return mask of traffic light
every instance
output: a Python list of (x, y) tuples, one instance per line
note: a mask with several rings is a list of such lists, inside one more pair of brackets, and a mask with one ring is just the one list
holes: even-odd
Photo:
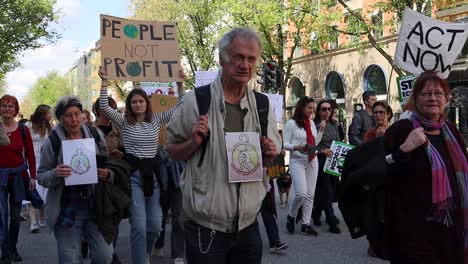
[(277, 88), (277, 84), (276, 63), (273, 61), (268, 62), (264, 63), (263, 72), (264, 70), (264, 86), (265, 90), (276, 90)]
[(265, 82), (264, 69), (264, 64), (262, 64), (262, 67), (258, 70), (256, 72), (257, 75), (262, 77), (262, 79), (261, 80), (257, 80), (257, 84), (258, 83), (263, 86)]

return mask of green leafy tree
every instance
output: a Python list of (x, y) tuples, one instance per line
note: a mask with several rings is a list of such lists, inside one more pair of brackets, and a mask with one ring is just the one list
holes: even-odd
[[(262, 57), (265, 61), (271, 60), (276, 61), (280, 69), (284, 71), (282, 87), (287, 86), (292, 75), (292, 63), (296, 50), (300, 48), (309, 48), (315, 52), (320, 52), (324, 51), (324, 44), (337, 36), (333, 34), (330, 24), (339, 18), (339, 14), (333, 10), (326, 12), (321, 12), (318, 0), (306, 1), (301, 0), (279, 1), (233, 0), (227, 0), (225, 4), (225, 9), (228, 10), (233, 21), (233, 25), (242, 25), (254, 28), (259, 32), (263, 43), (264, 49)], [(279, 93), (284, 94), (285, 89), (281, 89)]]
[(31, 93), (28, 93), (27, 95), (23, 97), (21, 101), (19, 106), (20, 112), (23, 116), (25, 118), (30, 119), (30, 116), (34, 113), (35, 109), (31, 98)]
[(38, 48), (48, 43), (53, 43), (59, 36), (56, 32), (48, 27), (57, 19), (52, 8), (56, 0), (1, 0), (0, 6), (0, 79), (4, 78), (6, 73), (13, 70), (18, 64), (15, 57), (21, 52), (25, 50)]
[(0, 97), (5, 94), (6, 94), (7, 90), (7, 88), (5, 80), (4, 81), (1, 77), (0, 80)]
[(189, 77), (187, 81), (189, 86), (194, 87), (194, 75), (195, 71), (208, 70), (215, 68), (217, 64), (215, 53), (217, 46), (217, 42), (220, 37), (227, 29), (226, 25), (222, 22), (227, 13), (221, 8), (224, 0), (202, 0), (198, 1), (186, 0), (137, 0), (132, 2), (131, 8), (134, 14), (134, 19), (145, 20), (170, 21), (177, 21), (178, 36), (180, 52), (183, 60), (190, 68)]
[(30, 91), (33, 108), (37, 107), (40, 104), (46, 104), (51, 106), (55, 105), (56, 101), (61, 97), (68, 94), (72, 94), (72, 89), (68, 87), (68, 83), (66, 78), (61, 76), (57, 71), (51, 71), (44, 77), (39, 78), (33, 86)]

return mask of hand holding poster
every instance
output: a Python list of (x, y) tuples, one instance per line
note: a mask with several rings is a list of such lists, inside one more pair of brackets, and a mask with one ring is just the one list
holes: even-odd
[(446, 79), (450, 73), (451, 67), (463, 47), (468, 35), (468, 24), (464, 23), (450, 23), (436, 20), (419, 13), (407, 7), (405, 9), (401, 25), (394, 61), (395, 64), (413, 74), (418, 75), (426, 71), (436, 71), (440, 77)]
[(72, 175), (65, 178), (65, 186), (73, 185), (94, 184), (98, 182), (97, 171), (97, 167), (95, 146), (95, 142), (93, 138), (86, 138), (84, 139), (66, 140), (62, 141), (62, 146), (63, 162), (71, 167), (72, 171)]
[(163, 22), (130, 20), (106, 15), (101, 15), (101, 54), (102, 59), (101, 64), (107, 72), (109, 80), (146, 81), (160, 81), (164, 82), (173, 81), (180, 81), (177, 73), (180, 67), (180, 61), (177, 36), (176, 22)]
[(345, 159), (348, 151), (355, 147), (354, 146), (341, 142), (337, 141), (333, 141), (331, 146), (330, 148), (333, 153), (332, 157), (327, 157), (324, 167), (324, 172), (335, 176), (340, 177), (341, 175), (344, 164)]

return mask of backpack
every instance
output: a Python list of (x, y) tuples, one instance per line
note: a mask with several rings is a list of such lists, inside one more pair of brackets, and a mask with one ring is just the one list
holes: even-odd
[[(261, 134), (262, 136), (267, 137), (268, 120), (269, 108), (269, 101), (267, 96), (258, 92), (254, 91), (259, 119), (260, 120)], [(199, 114), (200, 116), (207, 114), (210, 107), (211, 101), (211, 84), (207, 84), (209, 85), (202, 86), (195, 89), (195, 93)], [(209, 133), (203, 140), (201, 144), (201, 148), (202, 152), (197, 166), (200, 167), (202, 163), (205, 153), (207, 144), (209, 140)]]
[[(61, 145), (62, 142), (57, 133), (55, 130), (52, 130), (48, 137), (51, 143), (52, 148), (54, 153), (55, 159), (56, 164), (58, 161), (59, 152)], [(94, 139), (95, 143), (98, 147), (101, 140), (99, 133), (96, 128), (88, 126), (88, 128), (90, 132)]]

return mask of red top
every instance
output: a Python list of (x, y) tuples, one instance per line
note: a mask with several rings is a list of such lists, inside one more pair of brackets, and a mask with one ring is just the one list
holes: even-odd
[[(14, 168), (19, 166), (24, 163), (23, 156), (23, 141), (21, 135), (21, 131), (18, 125), (18, 127), (9, 137), (11, 144), (4, 146), (0, 146), (0, 168)], [(29, 129), (25, 125), (26, 139), (26, 150), (28, 154), (27, 159), (31, 178), (35, 179), (36, 175), (36, 164), (33, 146), (31, 135)], [(23, 179), (27, 179), (27, 174), (23, 172)], [(12, 180), (14, 176), (10, 175), (8, 180)]]

